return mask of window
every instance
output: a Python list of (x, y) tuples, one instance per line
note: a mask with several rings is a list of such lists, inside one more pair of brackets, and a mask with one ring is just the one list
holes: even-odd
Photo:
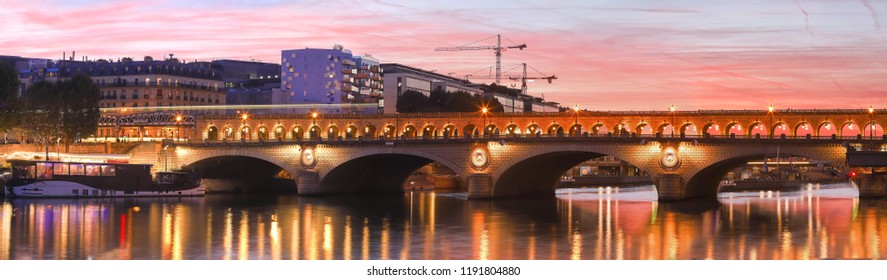
[(84, 173), (85, 169), (83, 164), (70, 164), (70, 175), (84, 175)]
[(89, 164), (85, 166), (85, 172), (86, 176), (99, 176), (100, 174), (100, 170), (99, 166)]
[(81, 190), (81, 195), (83, 196), (87, 196), (88, 194), (88, 190), (84, 189)]
[(78, 196), (78, 190), (74, 189), (73, 191), (72, 189), (72, 194), (76, 196), (77, 194)]
[(37, 178), (40, 179), (50, 179), (52, 178), (52, 174), (51, 172), (52, 168), (52, 164), (50, 163), (45, 163), (39, 162), (36, 164)]
[(101, 176), (116, 176), (116, 166), (112, 165), (102, 165), (101, 168)]
[(68, 173), (69, 165), (67, 164), (57, 163), (53, 165), (53, 174), (56, 175), (68, 175)]

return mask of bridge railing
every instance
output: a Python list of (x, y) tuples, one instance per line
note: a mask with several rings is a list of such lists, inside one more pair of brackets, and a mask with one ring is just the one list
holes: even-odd
[(859, 135), (852, 137), (848, 136), (842, 137), (834, 135), (830, 136), (800, 136), (780, 135), (772, 137), (765, 135), (666, 135), (658, 133), (654, 135), (630, 133), (618, 134), (609, 133), (602, 134), (581, 133), (583, 134), (493, 134), (487, 135), (439, 136), (415, 136), (401, 135), (397, 137), (388, 137), (384, 136), (374, 137), (333, 137), (297, 138), (245, 139), (233, 140), (229, 139), (217, 140), (204, 139), (201, 144), (270, 144), (314, 142), (335, 143), (382, 142), (430, 142), (453, 141), (510, 140), (532, 141), (543, 140), (566, 140), (597, 139), (634, 139), (638, 141), (642, 139), (657, 140), (680, 139), (707, 139), (723, 141), (740, 140), (800, 140), (823, 141), (872, 141), (887, 142), (887, 135), (872, 138)]

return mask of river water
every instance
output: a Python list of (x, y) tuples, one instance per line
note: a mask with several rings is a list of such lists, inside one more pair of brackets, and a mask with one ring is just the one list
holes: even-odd
[(80, 199), (5, 199), (0, 206), (0, 260), (5, 259), (824, 259), (885, 258), (887, 250), (887, 199), (858, 199), (857, 191), (849, 185), (812, 186), (800, 192), (721, 194), (718, 203), (659, 203), (653, 187), (561, 189), (553, 199), (466, 200), (462, 193), (408, 192), (400, 196), (322, 197), (236, 195), (214, 195), (198, 198)]

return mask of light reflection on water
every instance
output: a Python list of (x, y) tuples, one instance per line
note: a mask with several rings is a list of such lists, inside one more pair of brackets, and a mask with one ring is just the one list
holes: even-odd
[(720, 194), (720, 203), (659, 203), (653, 187), (560, 189), (554, 199), (464, 200), (464, 195), (427, 192), (411, 192), (395, 197), (324, 197), (211, 195), (204, 198), (75, 199), (22, 199), (6, 200), (0, 204), (0, 259), (424, 259), (756, 259), (883, 258), (887, 248), (881, 241), (887, 231), (887, 200), (860, 200), (853, 186), (839, 185), (786, 193), (746, 193)]

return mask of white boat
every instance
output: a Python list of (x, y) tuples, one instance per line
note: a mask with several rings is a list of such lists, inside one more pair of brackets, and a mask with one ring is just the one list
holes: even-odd
[(135, 197), (158, 196), (202, 196), (206, 193), (203, 184), (191, 174), (183, 172), (157, 172), (153, 181), (150, 173), (151, 165), (141, 164), (115, 163), (31, 161), (25, 160), (10, 160), (12, 167), (12, 177), (6, 181), (4, 191), (7, 197), (54, 197), (58, 198), (83, 197)]

